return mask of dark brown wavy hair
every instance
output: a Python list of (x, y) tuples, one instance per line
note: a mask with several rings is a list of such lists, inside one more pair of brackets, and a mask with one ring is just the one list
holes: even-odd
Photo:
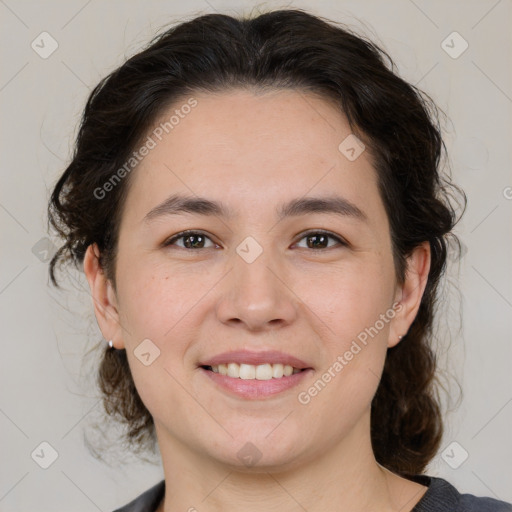
[[(255, 90), (287, 89), (318, 94), (341, 111), (347, 118), (352, 130), (366, 145), (378, 176), (379, 190), (389, 218), (396, 277), (402, 283), (405, 276), (407, 255), (422, 242), (429, 241), (431, 249), (431, 267), (418, 314), (402, 341), (388, 352), (382, 377), (372, 404), (371, 435), (375, 457), (380, 464), (403, 476), (422, 473), (439, 448), (443, 430), (436, 374), (436, 358), (432, 348), (433, 322), (439, 279), (445, 271), (449, 239), (459, 240), (451, 232), (457, 221), (456, 210), (451, 203), (455, 191), (461, 194), (465, 208), (466, 196), (441, 170), (445, 147), (441, 134), (438, 108), (429, 96), (398, 76), (394, 63), (388, 54), (369, 40), (344, 26), (298, 9), (272, 11), (239, 18), (218, 14), (203, 15), (177, 25), (160, 34), (144, 49), (100, 81), (89, 96), (83, 113), (72, 160), (54, 187), (48, 207), (49, 223), (65, 241), (50, 262), (50, 279), (57, 288), (56, 266), (70, 261), (81, 267), (87, 246), (96, 242), (100, 250), (100, 264), (115, 288), (115, 264), (120, 214), (133, 172), (109, 192), (108, 200), (99, 199), (95, 193), (123, 165), (157, 119), (178, 99), (199, 92), (216, 92), (239, 88)], [(126, 427), (126, 439), (134, 448), (156, 443), (152, 417), (140, 398), (131, 375), (125, 351), (106, 348), (102, 357), (98, 380), (107, 414), (121, 421)]]

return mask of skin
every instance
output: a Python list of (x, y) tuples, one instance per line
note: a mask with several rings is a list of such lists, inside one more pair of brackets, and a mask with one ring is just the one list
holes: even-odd
[[(133, 174), (121, 221), (116, 271), (116, 290), (98, 265), (98, 248), (90, 245), (83, 265), (93, 296), (97, 321), (103, 334), (118, 349), (125, 348), (137, 390), (154, 419), (164, 470), (167, 494), (158, 511), (297, 511), (352, 510), (409, 511), (419, 500), (427, 488), (395, 475), (376, 463), (370, 442), (370, 405), (378, 385), (388, 348), (397, 344), (416, 316), (428, 275), (431, 257), (428, 243), (421, 244), (410, 256), (405, 284), (396, 283), (388, 220), (377, 187), (377, 179), (368, 150), (351, 162), (337, 148), (352, 131), (344, 117), (332, 105), (315, 95), (289, 90), (262, 92), (236, 90), (219, 94), (196, 94), (198, 104), (144, 159)], [(259, 401), (234, 397), (213, 384), (197, 366), (200, 360), (240, 347), (257, 351), (277, 349), (303, 359), (314, 369), (298, 387)], [(275, 206), (294, 198), (335, 195), (346, 197), (364, 212), (368, 221), (322, 212), (276, 220)], [(159, 217), (148, 223), (142, 220), (149, 211), (173, 193), (196, 195), (223, 202), (235, 213), (231, 219), (187, 213)], [(400, 300), (401, 308), (354, 358), (305, 406), (296, 399), (299, 392), (308, 389), (346, 351), (359, 333), (371, 326)], [(161, 247), (165, 240), (185, 229), (200, 229), (207, 237), (197, 249), (186, 249), (182, 238), (173, 246)], [(305, 230), (325, 229), (347, 241), (346, 247), (329, 238), (328, 248), (308, 248)], [(249, 235), (261, 245), (263, 253), (250, 265), (236, 253), (236, 247)], [(138, 345), (147, 337), (160, 349), (160, 356), (147, 367), (133, 355)], [(247, 467), (236, 455), (248, 441), (262, 453), (257, 465)]]

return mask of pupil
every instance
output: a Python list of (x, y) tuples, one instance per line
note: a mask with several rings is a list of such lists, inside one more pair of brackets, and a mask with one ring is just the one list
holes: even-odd
[[(315, 239), (320, 239), (323, 241), (319, 243), (323, 246), (321, 247), (325, 247), (327, 239), (328, 238), (324, 235), (310, 235), (308, 238), (308, 240)], [(316, 247), (320, 246), (316, 243), (312, 243), (314, 244), (308, 244), (308, 245), (311, 249), (311, 246)]]
[(188, 235), (185, 239), (185, 246), (188, 248), (196, 248), (197, 246), (193, 243), (189, 243), (190, 239), (201, 239), (203, 238), (202, 235)]

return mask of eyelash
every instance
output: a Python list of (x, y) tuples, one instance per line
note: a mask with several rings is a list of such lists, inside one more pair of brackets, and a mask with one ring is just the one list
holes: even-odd
[[(315, 230), (312, 230), (301, 234), (299, 241), (312, 235), (323, 235), (333, 239), (338, 242), (339, 246), (348, 246), (348, 243), (346, 242), (340, 237), (328, 231), (319, 229)], [(186, 237), (192, 235), (200, 235), (210, 240), (214, 243), (206, 234), (200, 231), (190, 230), (185, 230), (177, 234), (166, 240), (163, 244), (164, 247), (168, 247), (173, 245), (178, 240)], [(336, 246), (332, 247), (328, 247), (321, 249), (309, 249), (317, 251), (320, 250), (326, 251), (324, 250), (335, 248)], [(179, 247), (180, 249), (184, 249), (190, 251), (196, 250), (196, 251), (201, 249), (189, 249), (185, 247)], [(204, 250), (209, 248), (203, 248)]]

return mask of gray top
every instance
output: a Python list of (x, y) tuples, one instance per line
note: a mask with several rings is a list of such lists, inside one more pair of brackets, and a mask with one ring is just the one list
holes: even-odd
[[(409, 478), (429, 488), (411, 512), (512, 512), (512, 504), (486, 497), (477, 497), (471, 494), (461, 494), (448, 482), (441, 478), (422, 475), (418, 475)], [(165, 481), (163, 480), (126, 505), (113, 512), (155, 512), (164, 496), (165, 490)]]

